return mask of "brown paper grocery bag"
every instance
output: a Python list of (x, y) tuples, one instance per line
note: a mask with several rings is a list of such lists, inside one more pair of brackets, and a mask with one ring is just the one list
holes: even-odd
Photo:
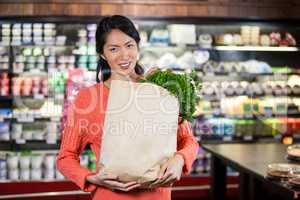
[(100, 161), (100, 174), (111, 173), (118, 175), (120, 181), (126, 182), (135, 181), (145, 185), (156, 179), (160, 168), (161, 164), (175, 154), (177, 142), (177, 129), (178, 123), (179, 103), (176, 97), (172, 96), (168, 91), (163, 88), (153, 84), (147, 83), (138, 83), (116, 80), (112, 80), (111, 85), (104, 125)]

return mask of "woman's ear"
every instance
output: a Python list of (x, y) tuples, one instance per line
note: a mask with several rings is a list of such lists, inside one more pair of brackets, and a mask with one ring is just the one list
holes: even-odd
[(105, 56), (102, 54), (100, 55), (102, 59), (106, 60)]

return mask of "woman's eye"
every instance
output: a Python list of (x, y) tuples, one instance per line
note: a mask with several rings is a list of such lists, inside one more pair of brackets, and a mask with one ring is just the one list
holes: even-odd
[(117, 50), (117, 48), (111, 48), (110, 51), (112, 52), (116, 52)]

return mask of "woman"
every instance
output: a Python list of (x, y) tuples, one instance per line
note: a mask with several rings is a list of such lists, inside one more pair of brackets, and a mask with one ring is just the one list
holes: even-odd
[(96, 169), (96, 172), (92, 172), (85, 168), (80, 166), (80, 162), (79, 157), (88, 143), (95, 154), (98, 164), (100, 156), (102, 130), (105, 114), (111, 80), (137, 81), (138, 77), (143, 74), (143, 70), (137, 63), (140, 37), (132, 22), (128, 18), (121, 16), (105, 17), (99, 24), (96, 33), (96, 48), (100, 58), (97, 71), (97, 84), (88, 88), (81, 89), (78, 94), (68, 114), (67, 122), (64, 129), (61, 147), (57, 160), (57, 166), (63, 175), (78, 185), (82, 190), (91, 192), (94, 200), (100, 199), (111, 200), (151, 200), (156, 199), (163, 200), (167, 200), (171, 199), (171, 192), (170, 187), (175, 181), (179, 180), (182, 174), (188, 174), (192, 164), (197, 154), (198, 144), (193, 135), (189, 124), (186, 120), (179, 124), (177, 134), (178, 148), (176, 154), (161, 166), (160, 172), (157, 180), (148, 188), (140, 188), (139, 184), (135, 182), (123, 183), (118, 181), (118, 177), (113, 174), (99, 175), (99, 165)]

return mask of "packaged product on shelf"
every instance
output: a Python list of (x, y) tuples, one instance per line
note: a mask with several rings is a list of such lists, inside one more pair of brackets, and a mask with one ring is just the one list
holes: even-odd
[(244, 45), (243, 44), (243, 40), (240, 34), (233, 34), (233, 45), (238, 46)]
[(201, 34), (200, 36), (199, 34), (198, 40), (199, 46), (203, 48), (210, 48), (212, 47), (213, 39), (211, 35), (209, 34)]
[(31, 169), (30, 172), (30, 176), (31, 180), (41, 180), (42, 178), (42, 170), (40, 169)]
[(84, 154), (80, 156), (80, 165), (86, 167), (87, 168), (89, 164), (89, 158), (88, 154)]
[(190, 51), (186, 51), (184, 54), (177, 59), (177, 63), (179, 68), (184, 69), (192, 69), (196, 67), (196, 64), (193, 53)]
[(272, 32), (271, 34), (270, 32), (270, 37), (272, 47), (273, 46), (279, 46), (281, 39), (281, 34), (277, 32)]
[(224, 33), (223, 38), (224, 45), (229, 45), (227, 46), (233, 45), (234, 41), (233, 40), (233, 35), (231, 34), (225, 34)]
[(260, 45), (263, 46), (270, 46), (271, 45), (271, 41), (269, 35), (265, 34), (264, 34), (260, 36)]
[(30, 180), (30, 169), (20, 169), (20, 180)]
[(55, 172), (55, 179), (60, 180), (64, 180), (65, 178), (60, 172), (60, 171), (56, 169)]
[(7, 178), (7, 162), (4, 158), (0, 158), (0, 180), (6, 180)]
[(30, 162), (31, 169), (41, 169), (43, 160), (43, 156), (40, 154), (33, 154), (31, 157), (31, 164)]
[(9, 131), (10, 127), (9, 129), (10, 123), (8, 122), (0, 122), (0, 141), (9, 141), (10, 137)]
[(294, 95), (299, 95), (300, 93), (300, 85), (295, 85), (292, 87), (292, 91)]
[(212, 126), (209, 122), (209, 119), (196, 119), (193, 126), (193, 131), (195, 135), (212, 135), (213, 133)]
[(45, 168), (47, 169), (44, 169), (43, 173), (44, 179), (46, 179), (50, 180), (55, 179), (55, 169), (51, 169)]
[(10, 80), (7, 73), (4, 73), (0, 74), (0, 96), (7, 96), (9, 93), (9, 82)]
[(7, 164), (8, 170), (11, 170), (18, 169), (19, 163), (19, 156), (16, 154), (8, 154), (6, 160), (7, 160)]
[(173, 25), (168, 25), (168, 29), (170, 37), (170, 43), (173, 44), (196, 44), (196, 27), (195, 25), (187, 24), (171, 24)]
[(8, 172), (8, 179), (13, 180), (19, 180), (19, 176), (20, 172), (18, 168), (16, 169), (9, 169)]
[(209, 51), (201, 50), (195, 50), (193, 53), (194, 59), (198, 66), (195, 68), (199, 68), (200, 66), (208, 61), (210, 57), (210, 55)]
[(49, 155), (45, 155), (44, 160), (44, 166), (46, 170), (47, 168), (50, 172), (50, 170), (54, 170), (55, 166), (55, 160), (56, 156), (51, 154), (47, 154)]
[(152, 31), (150, 35), (149, 42), (152, 44), (156, 45), (160, 45), (167, 46), (170, 42), (169, 34), (168, 30), (164, 29), (156, 29), (152, 30)]
[(48, 179), (49, 180), (55, 179), (55, 169), (48, 169), (46, 168), (43, 172), (44, 179)]
[(251, 37), (250, 41), (251, 45), (258, 46), (259, 44), (259, 43), (260, 27), (256, 26), (252, 26), (254, 27), (251, 27), (251, 34), (250, 38)]
[(249, 45), (251, 41), (251, 27), (249, 26), (241, 26), (241, 27), (240, 31), (244, 46), (245, 45)]

